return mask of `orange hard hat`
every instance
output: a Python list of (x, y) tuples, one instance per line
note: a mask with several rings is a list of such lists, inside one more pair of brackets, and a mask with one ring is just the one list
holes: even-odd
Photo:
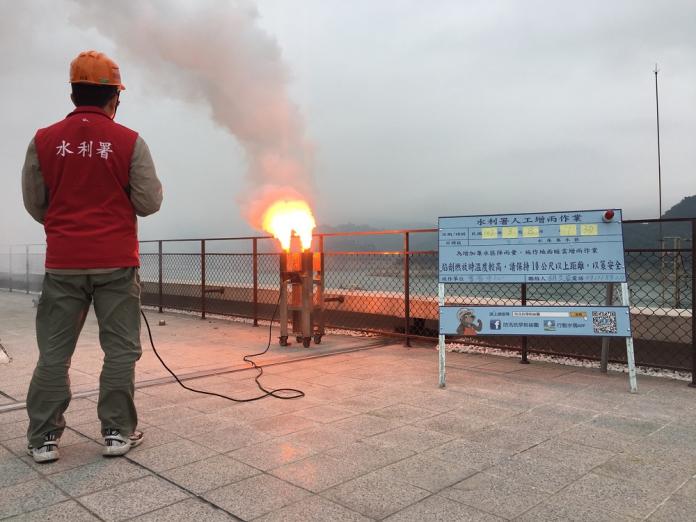
[(120, 70), (117, 64), (111, 59), (103, 53), (92, 50), (82, 52), (71, 62), (70, 69), (70, 83), (77, 83), (99, 85), (108, 85), (117, 86), (119, 90), (125, 90), (125, 86), (121, 82)]

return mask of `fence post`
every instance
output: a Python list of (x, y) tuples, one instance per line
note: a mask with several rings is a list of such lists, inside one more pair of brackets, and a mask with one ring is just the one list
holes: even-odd
[(692, 320), (691, 339), (692, 345), (692, 380), (689, 386), (696, 388), (696, 317), (693, 315), (696, 310), (696, 256), (696, 219), (692, 219), (691, 224), (692, 253), (691, 258), (691, 286)]
[(203, 238), (200, 242), (201, 268), (201, 315), (202, 313), (201, 319), (206, 319), (206, 290), (206, 248), (205, 241)]
[(404, 309), (405, 323), (404, 332), (405, 334), (404, 347), (411, 347), (409, 336), (410, 330), (410, 252), (410, 237), (409, 232), (404, 232), (404, 280)]
[(252, 241), (253, 241), (252, 265), (253, 277), (253, 326), (258, 328), (258, 240), (255, 236)]
[(163, 309), (163, 247), (162, 240), (158, 240), (158, 299), (159, 313), (162, 313)]
[[(603, 337), (602, 340), (601, 352), (600, 371), (603, 373), (607, 373), (608, 365), (608, 350), (610, 341), (610, 337)], [(605, 304), (607, 306), (611, 306), (613, 303), (614, 287), (614, 283), (607, 283), (606, 289)]]
[(26, 293), (29, 295), (30, 291), (29, 284), (30, 286), (29, 273), (30, 268), (29, 266), (29, 244), (25, 245), (25, 275)]
[(10, 245), (9, 248), (9, 258), (8, 279), (9, 277), (8, 288), (9, 292), (13, 292), (12, 281), (12, 260), (13, 262), (12, 255), (12, 245)]
[[(528, 357), (527, 358), (528, 352), (528, 337), (523, 335), (522, 340), (522, 357), (520, 361), (521, 364), (529, 364)], [(521, 305), (526, 307), (527, 301), (527, 284), (522, 282), (521, 289)]]
[(319, 308), (318, 317), (319, 315), (319, 335), (321, 336), (325, 335), (326, 315), (324, 291), (326, 282), (324, 246), (324, 235), (320, 233), (317, 237), (317, 251), (320, 258), (320, 264), (319, 268), (320, 274), (320, 282), (317, 287), (317, 297), (316, 302)]

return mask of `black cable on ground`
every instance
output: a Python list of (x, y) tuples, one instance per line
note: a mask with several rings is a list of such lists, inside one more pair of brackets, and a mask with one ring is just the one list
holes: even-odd
[(259, 380), (263, 373), (263, 368), (258, 366), (251, 358), (261, 356), (268, 352), (270, 348), (272, 337), (272, 328), (279, 305), (280, 301), (280, 296), (269, 324), (268, 342), (266, 348), (261, 352), (244, 356), (243, 360), (253, 366), (251, 367), (258, 371), (255, 381), (259, 389), (264, 392), (262, 395), (243, 399), (236, 398), (221, 394), (192, 388), (184, 384), (178, 377), (166, 364), (157, 351), (155, 345), (149, 323), (142, 309), (141, 313), (146, 325), (151, 346), (156, 356), (164, 367), (175, 379), (179, 385), (188, 390), (197, 393), (214, 396), (229, 400), (235, 402), (251, 402), (269, 397), (273, 397), (284, 400), (304, 397), (306, 395), (301, 390), (289, 388), (281, 388), (270, 390), (263, 387)]

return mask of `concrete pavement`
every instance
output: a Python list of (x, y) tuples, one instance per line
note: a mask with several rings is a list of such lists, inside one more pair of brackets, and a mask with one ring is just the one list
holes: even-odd
[[(61, 460), (38, 466), (25, 454), (26, 411), (16, 406), (23, 400), (36, 356), (32, 296), (0, 292), (0, 342), (12, 359), (0, 371), (0, 441), (0, 519), (29, 520), (231, 520), (291, 521), (556, 520), (693, 520), (696, 507), (696, 391), (677, 381), (641, 376), (638, 395), (627, 394), (625, 374), (603, 375), (594, 370), (535, 362), (527, 366), (505, 358), (449, 353), (447, 389), (437, 389), (437, 355), (432, 344), (409, 349), (376, 338), (330, 335), (318, 349), (273, 347), (260, 361), (268, 364), (262, 381), (266, 386), (301, 388), (307, 396), (287, 401), (271, 399), (241, 404), (189, 392), (163, 380), (167, 377), (143, 336), (144, 356), (138, 367), (137, 403), (146, 440), (124, 458), (107, 460), (101, 457), (95, 394), (101, 360), (95, 320), (89, 317), (70, 370), (74, 389), (83, 395), (73, 401), (66, 416), (69, 426), (61, 441)], [(177, 373), (201, 377), (185, 381), (189, 386), (245, 398), (257, 394), (252, 372), (243, 370), (242, 354), (263, 349), (269, 331), (238, 322), (150, 312), (151, 324), (165, 318), (167, 326), (152, 326), (158, 348)], [(327, 356), (305, 360), (307, 353)]]

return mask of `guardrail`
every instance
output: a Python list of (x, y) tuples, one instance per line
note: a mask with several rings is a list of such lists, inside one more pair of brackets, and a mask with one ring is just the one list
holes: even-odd
[[(325, 253), (325, 297), (344, 297), (327, 303), (326, 320), (329, 327), (371, 332), (403, 338), (405, 346), (414, 338), (435, 339), (437, 334), (437, 228), (315, 234), (313, 249)], [(261, 319), (270, 319), (278, 298), (279, 280), (278, 246), (275, 240), (265, 235), (227, 238), (200, 238), (141, 241), (141, 278), (143, 282), (143, 303), (162, 310), (174, 309), (198, 312), (204, 319), (209, 313), (249, 318), (256, 326)], [(696, 297), (694, 290), (695, 271), (693, 238), (696, 233), (696, 219), (624, 220), (625, 255), (631, 293), (632, 315), (637, 364), (696, 372), (694, 304)], [(42, 277), (43, 245), (22, 245), (0, 250), (0, 286), (15, 291), (39, 291)], [(591, 304), (607, 300), (606, 284), (567, 284), (526, 285), (526, 303), (531, 304), (560, 303)], [(520, 284), (467, 284), (453, 287), (448, 304), (522, 304), (524, 289)], [(601, 339), (536, 337), (529, 339), (528, 351), (563, 356), (598, 359), (601, 352)], [(521, 339), (495, 337), (474, 341), (511, 350), (521, 350)], [(613, 339), (609, 344), (609, 361), (625, 362), (621, 343)]]

